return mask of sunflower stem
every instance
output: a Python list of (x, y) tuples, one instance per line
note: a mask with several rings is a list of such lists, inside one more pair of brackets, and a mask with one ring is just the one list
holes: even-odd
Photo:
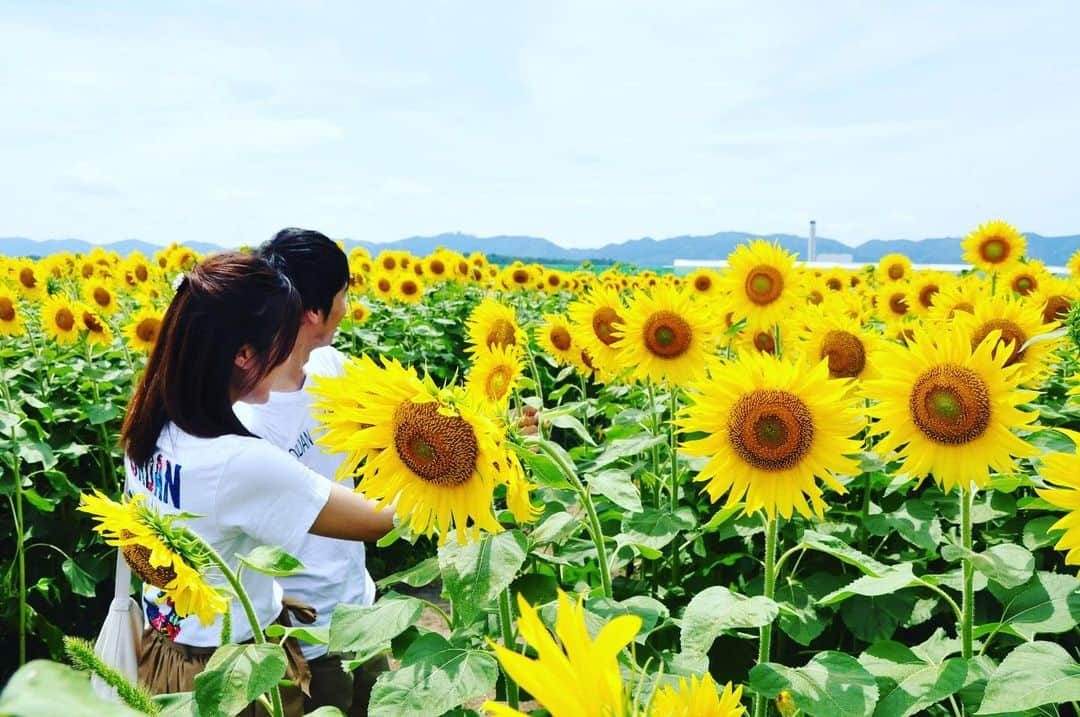
[(869, 471), (864, 473), (865, 481), (863, 499), (861, 511), (859, 550), (864, 553), (868, 550), (869, 531), (867, 530), (868, 518), (870, 513), (871, 499), (871, 491), (873, 484), (873, 473)]
[[(9, 433), (13, 470), (14, 496), (14, 514), (16, 534), (16, 559), (18, 603), (18, 663), (21, 667), (26, 661), (26, 628), (27, 606), (25, 552), (25, 538), (23, 508), (23, 492), (20, 459), (13, 426)], [(0, 354), (0, 381), (8, 412), (17, 415), (6, 376), (6, 364)]]
[(974, 566), (967, 556), (971, 554), (973, 548), (972, 525), (972, 491), (970, 486), (965, 490), (960, 490), (961, 541), (965, 551), (965, 555), (963, 559), (963, 577), (961, 633), (962, 657), (966, 660), (972, 659), (973, 654), (974, 592), (973, 588)]
[[(544, 405), (544, 397), (540, 374), (538, 368), (533, 351), (530, 346), (526, 343), (526, 353), (528, 357), (529, 363), (535, 384), (536, 395), (540, 402), (540, 411), (542, 412)], [(537, 428), (539, 436), (543, 439), (543, 429), (542, 422), (538, 421)]]
[[(778, 539), (778, 518), (765, 518), (766, 527), (765, 548), (764, 583), (764, 596), (771, 601), (775, 594), (776, 572), (776, 555)], [(772, 629), (772, 623), (760, 627), (759, 650), (757, 664), (764, 664), (770, 660)], [(754, 698), (754, 717), (764, 717), (768, 709), (769, 702), (762, 694), (756, 694)]]
[[(660, 459), (659, 446), (655, 444), (652, 448), (654, 491), (654, 495), (656, 507), (660, 508)], [(649, 409), (651, 416), (651, 434), (655, 436), (659, 435), (659, 422), (655, 406), (655, 398), (653, 385), (651, 380), (646, 382), (647, 393), (649, 401)]]
[[(677, 387), (669, 384), (668, 388), (670, 392), (670, 417), (668, 423), (668, 427), (670, 451), (670, 473), (669, 504), (671, 513), (674, 514), (677, 508), (678, 500), (679, 471), (678, 467), (676, 427), (675, 423), (678, 412), (678, 404)], [(680, 549), (678, 541), (672, 541), (671, 570), (672, 586), (678, 586), (680, 579)]]
[[(113, 463), (109, 433), (105, 423), (98, 423), (98, 432), (102, 446), (102, 454), (100, 468), (102, 485), (102, 489), (119, 494), (120, 488), (117, 478), (115, 467)], [(93, 346), (87, 339), (86, 344), (86, 360), (88, 370), (93, 364)], [(91, 381), (92, 391), (95, 406), (100, 405), (100, 393), (97, 381)]]
[[(516, 651), (513, 629), (509, 587), (500, 593), (499, 599), (500, 625), (504, 645), (508, 650)], [(519, 687), (504, 667), (503, 671), (506, 685), (506, 691), (507, 703), (511, 709), (516, 710), (519, 706)]]

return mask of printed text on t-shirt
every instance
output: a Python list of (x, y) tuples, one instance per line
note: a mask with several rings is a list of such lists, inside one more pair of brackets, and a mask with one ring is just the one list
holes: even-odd
[(298, 438), (294, 447), (289, 449), (289, 453), (298, 459), (303, 456), (307, 449), (314, 445), (313, 440), (308, 431), (304, 430)]
[(141, 466), (129, 459), (130, 467), (135, 476), (157, 500), (179, 509), (180, 505), (181, 475), (182, 465), (174, 464), (160, 453), (156, 453), (149, 461)]

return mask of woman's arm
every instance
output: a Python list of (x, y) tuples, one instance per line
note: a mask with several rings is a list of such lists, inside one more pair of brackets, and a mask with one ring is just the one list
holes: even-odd
[(393, 527), (393, 509), (390, 505), (379, 511), (375, 510), (376, 502), (335, 483), (331, 488), (328, 500), (309, 530), (313, 534), (333, 538), (349, 540), (376, 541), (388, 533)]

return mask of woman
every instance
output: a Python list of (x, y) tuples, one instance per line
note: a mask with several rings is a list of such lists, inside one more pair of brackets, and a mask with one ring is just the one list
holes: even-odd
[[(299, 295), (288, 279), (254, 255), (229, 252), (208, 257), (183, 278), (162, 322), (161, 333), (127, 411), (121, 435), (129, 493), (146, 495), (147, 504), (166, 514), (185, 513), (197, 515), (186, 523), (236, 568), (238, 556), (260, 545), (278, 545), (287, 552), (295, 551), (307, 533), (348, 540), (376, 540), (392, 529), (392, 511), (374, 512), (368, 500), (310, 470), (277, 448), (251, 434), (232, 411), (235, 401), (258, 402), (267, 400), (270, 388), (294, 346), (302, 310)], [(177, 615), (159, 590), (147, 584), (142, 595), (147, 621), (139, 679), (155, 693), (188, 691), (220, 642), (222, 618), (207, 628), (194, 616)], [(262, 629), (283, 618), (281, 587), (272, 577), (246, 569), (241, 576)], [(241, 607), (232, 600), (232, 639), (239, 643), (253, 638)], [(305, 665), (297, 649), (290, 649), (290, 678), (303, 682)], [(287, 711), (302, 715), (302, 696), (291, 694)]]

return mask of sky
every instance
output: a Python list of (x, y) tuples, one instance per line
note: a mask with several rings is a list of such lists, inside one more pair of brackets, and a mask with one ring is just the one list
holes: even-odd
[(990, 217), (1042, 235), (1080, 234), (1077, 173), (1080, 168), (1080, 2), (1056, 2), (652, 2), (571, 0), (467, 2), (0, 2), (0, 235), (41, 239), (75, 237), (98, 243), (135, 238), (159, 244), (197, 240), (228, 246), (257, 243), (285, 225), (316, 228), (333, 237), (382, 241), (447, 232), (543, 236), (563, 246), (588, 247), (635, 238), (734, 231), (805, 234), (812, 217), (820, 234), (854, 245), (867, 240), (962, 235)]

